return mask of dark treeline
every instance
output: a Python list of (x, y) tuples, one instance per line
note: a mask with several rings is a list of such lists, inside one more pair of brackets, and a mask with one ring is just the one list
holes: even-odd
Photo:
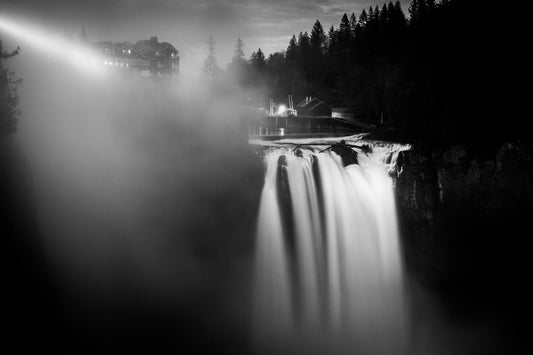
[(494, 138), (496, 132), (501, 133), (501, 128), (480, 132), (480, 125), (485, 124), (488, 108), (483, 102), (487, 92), (487, 76), (489, 67), (482, 34), (485, 29), (482, 7), (478, 0), (412, 0), (406, 12), (397, 1), (374, 6), (357, 14), (344, 14), (338, 27), (324, 29), (318, 19), (311, 30), (292, 36), (286, 50), (266, 57), (260, 49), (252, 53), (250, 60), (244, 60), (242, 40), (238, 42), (233, 60), (228, 69), (240, 74), (241, 85), (250, 86), (264, 85), (272, 98), (283, 99), (291, 92), (297, 96), (316, 96), (331, 105), (352, 107), (357, 117), (378, 124), (390, 125), (396, 128), (402, 138), (416, 142), (447, 145), (456, 142), (475, 141), (474, 132), (481, 138)]
[(21, 83), (20, 79), (15, 78), (14, 73), (5, 66), (4, 62), (18, 54), (19, 49), (10, 52), (5, 50), (3, 46), (3, 43), (0, 38), (0, 136), (14, 132), (16, 128), (16, 123), (18, 115), (18, 110), (17, 103), (18, 105), (17, 86)]

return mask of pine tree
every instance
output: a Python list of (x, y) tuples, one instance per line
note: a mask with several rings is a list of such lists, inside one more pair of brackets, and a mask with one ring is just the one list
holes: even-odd
[(353, 11), (350, 17), (350, 27), (353, 35), (355, 35), (356, 31), (357, 21), (357, 19)]
[(314, 25), (312, 30), (310, 40), (311, 50), (313, 57), (317, 57), (323, 54), (325, 49), (326, 43), (326, 36), (322, 27), (321, 23), (317, 20)]
[(388, 32), (388, 26), (390, 23), (390, 15), (386, 4), (384, 4), (381, 11), (380, 16), (380, 31), (382, 35), (386, 35)]
[(410, 22), (416, 24), (416, 23), (425, 19), (430, 9), (430, 6), (434, 8), (435, 6), (435, 1), (419, 0), (412, 0), (410, 6), (409, 5)]
[(397, 0), (393, 5), (390, 1), (388, 8), (390, 27), (390, 31), (393, 37), (400, 37), (407, 25), (407, 20), (403, 11), (399, 0)]
[(298, 59), (298, 48), (296, 36), (293, 33), (293, 35), (290, 41), (289, 40), (289, 45), (286, 52), (286, 58), (289, 62), (294, 61)]
[(403, 23), (405, 27), (407, 24), (407, 20), (405, 14), (402, 9), (401, 4), (399, 0), (396, 0), (395, 5), (394, 3), (395, 13), (396, 18), (399, 23)]
[(216, 44), (212, 36), (210, 36), (207, 43), (208, 45), (208, 56), (205, 61), (203, 70), (205, 78), (209, 81), (213, 81), (216, 77), (219, 70), (217, 62), (215, 55)]
[(307, 59), (310, 53), (311, 47), (309, 35), (308, 35), (307, 31), (303, 33), (300, 32), (298, 39), (298, 48), (299, 58), (304, 60)]
[(408, 11), (410, 16), (410, 20), (412, 23), (418, 21), (419, 17), (419, 0), (412, 0), (409, 6)]
[(346, 13), (343, 14), (339, 28), (338, 36), (339, 42), (339, 46), (342, 50), (346, 50), (349, 46), (352, 37), (352, 33), (351, 29), (350, 22)]
[(244, 50), (244, 43), (240, 37), (239, 39), (238, 37), (237, 42), (235, 45), (234, 54), (233, 58), (240, 61), (243, 60), (244, 60), (245, 55)]
[(337, 29), (336, 31), (333, 25), (332, 25), (329, 30), (328, 33), (328, 54), (332, 54), (333, 53), (337, 50), (338, 34)]
[(358, 23), (364, 28), (364, 26), (366, 26), (368, 20), (368, 16), (365, 9), (363, 9), (359, 17)]
[(234, 75), (238, 80), (243, 80), (246, 76), (246, 69), (247, 63), (245, 59), (244, 48), (244, 43), (241, 38), (238, 38), (234, 50), (234, 54), (230, 63), (228, 66), (228, 71)]
[(252, 66), (255, 70), (262, 73), (266, 65), (265, 57), (263, 52), (262, 51), (260, 47), (257, 51), (252, 53), (251, 56), (250, 62)]
[(375, 24), (378, 24), (381, 18), (381, 14), (378, 6), (376, 4), (374, 11)]
[(2, 40), (0, 38), (0, 135), (12, 133), (16, 130), (16, 125), (19, 112), (17, 107), (18, 101), (17, 88), (21, 81), (20, 79), (14, 79), (14, 73), (4, 66), (5, 60), (10, 58), (18, 54), (19, 48), (11, 52), (6, 52), (3, 48)]
[(344, 13), (342, 17), (341, 22), (339, 28), (339, 32), (341, 36), (349, 35), (350, 31), (350, 22), (346, 13)]

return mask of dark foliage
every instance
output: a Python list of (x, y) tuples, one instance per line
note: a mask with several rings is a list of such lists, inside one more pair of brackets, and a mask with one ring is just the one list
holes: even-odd
[(19, 112), (17, 106), (18, 102), (17, 87), (20, 82), (20, 79), (15, 79), (13, 72), (6, 68), (4, 64), (6, 60), (18, 54), (19, 48), (11, 52), (4, 51), (2, 40), (0, 38), (0, 135), (14, 132), (16, 129), (16, 123)]
[[(397, 138), (436, 147), (462, 142), (482, 143), (491, 142), (496, 146), (500, 141), (519, 138), (512, 134), (517, 129), (506, 129), (487, 118), (491, 110), (485, 102), (488, 96), (488, 47), (485, 33), (487, 17), (483, 13), (481, 3), (476, 0), (453, 0), (436, 2), (432, 0), (413, 0), (408, 9), (409, 20), (398, 1), (374, 6), (359, 14), (344, 14), (338, 28), (331, 27), (327, 35), (318, 20), (309, 35), (305, 32), (291, 38), (286, 52), (272, 54), (266, 61), (266, 66), (260, 74), (272, 97), (283, 99), (289, 94), (300, 96), (317, 96), (332, 105), (353, 107), (357, 117), (375, 124), (396, 127)], [(257, 70), (251, 68), (250, 75), (257, 76)], [(257, 84), (257, 78), (248, 82)]]

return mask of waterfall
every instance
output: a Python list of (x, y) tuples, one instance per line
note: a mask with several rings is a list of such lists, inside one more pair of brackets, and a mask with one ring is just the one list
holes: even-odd
[(285, 353), (384, 354), (401, 354), (404, 346), (407, 326), (402, 260), (395, 205), (392, 174), (396, 171), (396, 160), (399, 152), (410, 147), (398, 145), (374, 143), (368, 153), (358, 150), (358, 164), (344, 166), (341, 156), (323, 146), (311, 146), (307, 149), (272, 148), (265, 155), (265, 181), (260, 204), (256, 246), (254, 304), (254, 335), (258, 345), (266, 353)]

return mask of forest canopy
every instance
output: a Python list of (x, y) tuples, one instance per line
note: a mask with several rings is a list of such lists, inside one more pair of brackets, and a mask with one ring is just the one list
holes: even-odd
[[(299, 97), (315, 96), (332, 106), (351, 107), (358, 118), (378, 125), (394, 127), (401, 138), (434, 146), (470, 141), (501, 138), (502, 129), (486, 123), (489, 109), (484, 101), (488, 93), (488, 59), (485, 38), (481, 35), (486, 21), (479, 0), (412, 0), (408, 8), (404, 10), (398, 0), (373, 6), (359, 13), (343, 14), (338, 26), (327, 29), (317, 20), (311, 30), (292, 35), (286, 50), (265, 57), (261, 49), (253, 52), (249, 60), (243, 59), (243, 42), (239, 39), (236, 46), (236, 56), (228, 68), (230, 72), (239, 74), (238, 80), (246, 87), (263, 86), (271, 97), (284, 101), (289, 93)], [(509, 130), (507, 138), (514, 138)]]

